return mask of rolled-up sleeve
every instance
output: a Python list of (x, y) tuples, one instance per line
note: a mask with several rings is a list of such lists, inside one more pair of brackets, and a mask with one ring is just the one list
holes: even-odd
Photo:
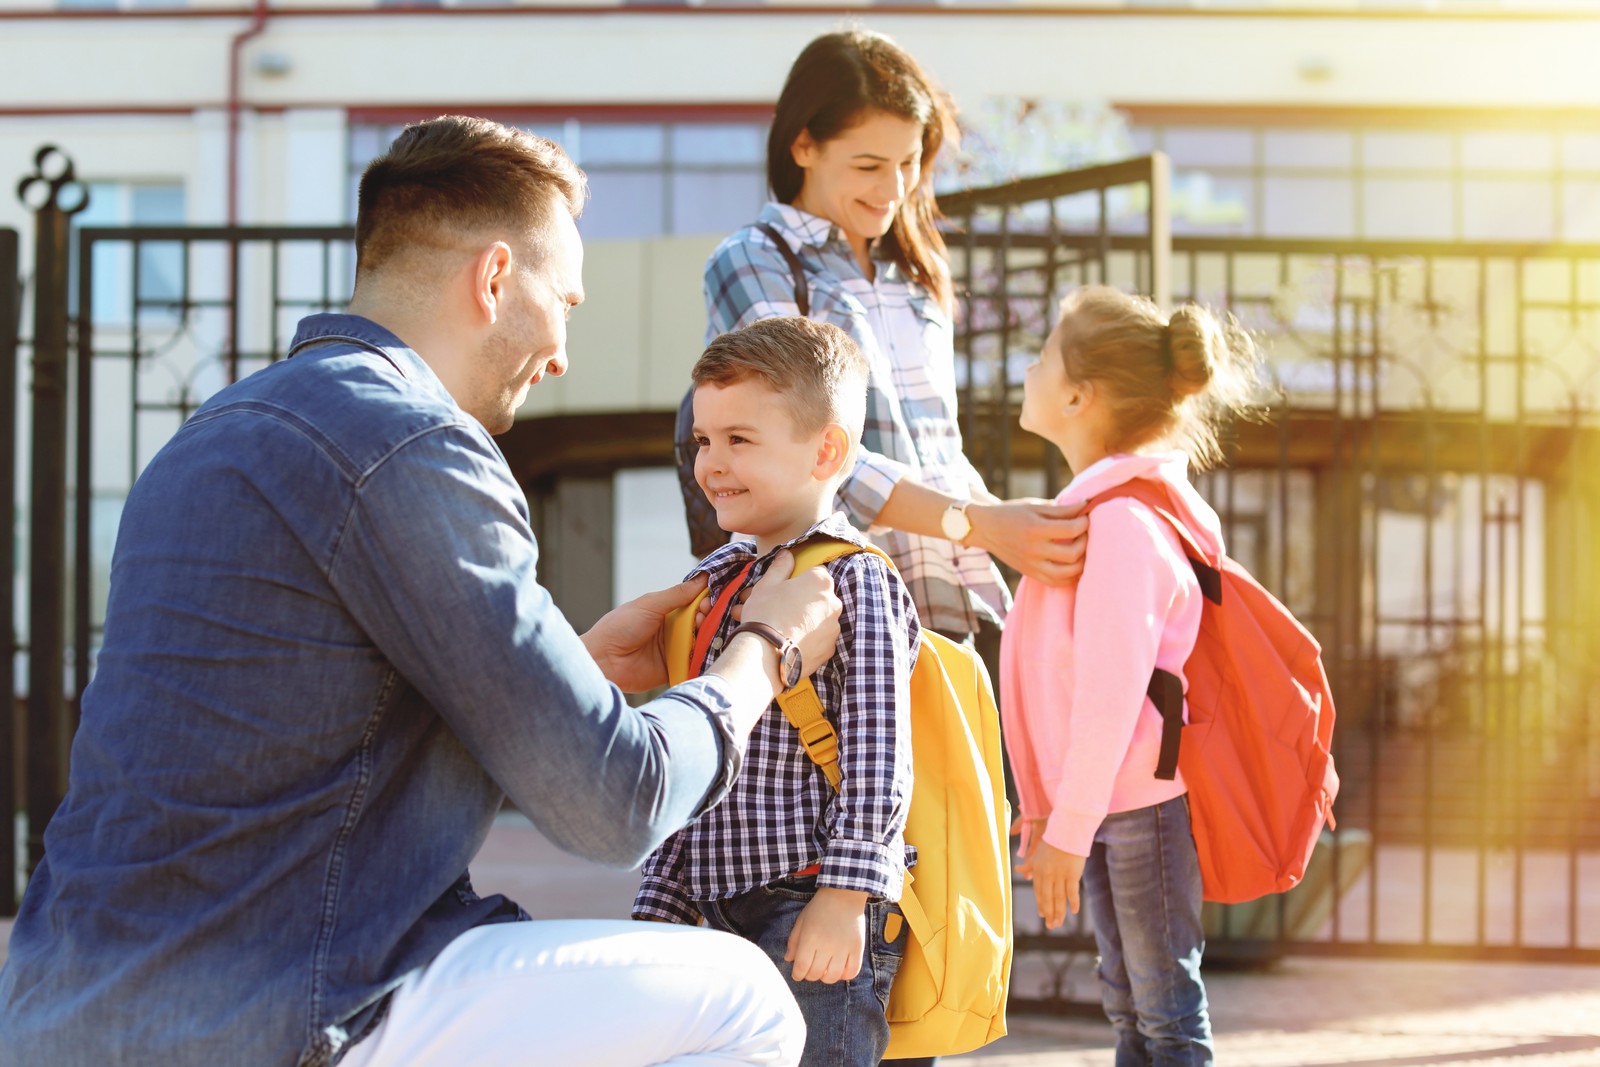
[(891, 528), (877, 524), (877, 519), (900, 481), (907, 477), (918, 477), (918, 471), (911, 466), (878, 453), (860, 448), (854, 470), (841, 486), (837, 498), (854, 523), (875, 535)]
[(818, 885), (865, 891), (874, 897), (899, 900), (907, 857), (903, 834), (911, 797), (912, 777), (909, 686), (920, 634), (914, 605), (904, 585), (876, 555), (861, 553), (843, 558), (833, 571), (837, 592), (844, 606), (839, 650), (827, 684), (818, 694), (824, 705), (836, 707), (841, 779), (837, 799), (829, 812), (827, 840)]
[(630, 867), (728, 790), (741, 756), (731, 724), (729, 688), (714, 675), (695, 679), (636, 709), (604, 676), (536, 576), (537, 552), (521, 491), (489, 437), (472, 425), (432, 427), (398, 448), (361, 478), (351, 511), (340, 525), (329, 576), (344, 605), (394, 669), (432, 705), (472, 759), (478, 762), (543, 833), (566, 850), (608, 865)]

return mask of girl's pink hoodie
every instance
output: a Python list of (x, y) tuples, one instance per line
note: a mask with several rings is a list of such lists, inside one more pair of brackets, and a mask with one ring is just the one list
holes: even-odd
[[(1146, 505), (1127, 499), (1111, 499), (1091, 511), (1084, 570), (1076, 584), (1054, 589), (1023, 578), (1003, 634), (1000, 677), (1003, 732), (1025, 819), (1045, 819), (1044, 840), (1065, 852), (1086, 857), (1105, 815), (1150, 806), (1187, 792), (1181, 773), (1171, 782), (1154, 778), (1161, 737), (1160, 715), (1144, 693), (1156, 665), (1181, 677), (1199, 630), (1202, 598), (1196, 578), (1173, 530)], [(1136, 478), (1162, 481), (1169, 489), (1179, 518), (1209, 555), (1223, 550), (1219, 517), (1189, 484), (1184, 453), (1109, 456), (1081, 472), (1056, 498), (1059, 503), (1081, 502)]]

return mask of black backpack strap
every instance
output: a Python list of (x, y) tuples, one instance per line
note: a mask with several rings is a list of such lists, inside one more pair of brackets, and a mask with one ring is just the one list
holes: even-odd
[(1152, 673), (1147, 694), (1161, 715), (1163, 725), (1159, 757), (1154, 777), (1161, 780), (1174, 780), (1177, 768), (1183, 720), (1183, 689), (1181, 680), (1174, 674), (1158, 667)]
[(763, 232), (776, 246), (788, 264), (793, 277), (796, 302), (801, 317), (809, 316), (808, 287), (802, 266), (797, 255), (776, 228), (765, 222), (756, 222), (755, 227)]

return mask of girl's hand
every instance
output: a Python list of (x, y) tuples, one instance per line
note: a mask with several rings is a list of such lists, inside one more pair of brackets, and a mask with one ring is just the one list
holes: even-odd
[(1009, 831), (1010, 836), (1019, 838), (1017, 854), (1019, 862), (1014, 870), (1023, 877), (1031, 877), (1031, 860), (1035, 845), (1042, 839), (1042, 834), (1047, 821), (1043, 818), (1028, 818), (1020, 814), (1014, 818)]
[(1080, 905), (1080, 883), (1087, 857), (1067, 853), (1040, 839), (1034, 847), (1025, 872), (1019, 866), (1019, 871), (1032, 879), (1038, 913), (1048, 928), (1054, 929), (1063, 926), (1068, 911), (1077, 915)]

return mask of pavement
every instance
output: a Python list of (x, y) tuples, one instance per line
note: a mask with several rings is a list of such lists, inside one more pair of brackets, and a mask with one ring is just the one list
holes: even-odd
[[(1207, 975), (1218, 1063), (1228, 1067), (1395, 1067), (1600, 1067), (1600, 966), (1290, 956), (1266, 970), (1208, 970)], [(561, 853), (517, 814), (501, 817), (471, 869), (479, 892), (505, 892), (537, 918), (626, 917), (637, 874), (604, 869)], [(1009, 1035), (974, 1053), (941, 1059), (941, 1067), (1112, 1067), (1110, 1027), (1101, 1018), (1011, 1013)], [(1085, 955), (1053, 960), (1069, 1000), (1081, 1006), (1096, 1004), (1092, 959)], [(1052, 961), (1024, 955), (1014, 967), (1013, 991), (1041, 997), (1054, 979)], [(0, 921), (0, 959), (10, 925)]]

